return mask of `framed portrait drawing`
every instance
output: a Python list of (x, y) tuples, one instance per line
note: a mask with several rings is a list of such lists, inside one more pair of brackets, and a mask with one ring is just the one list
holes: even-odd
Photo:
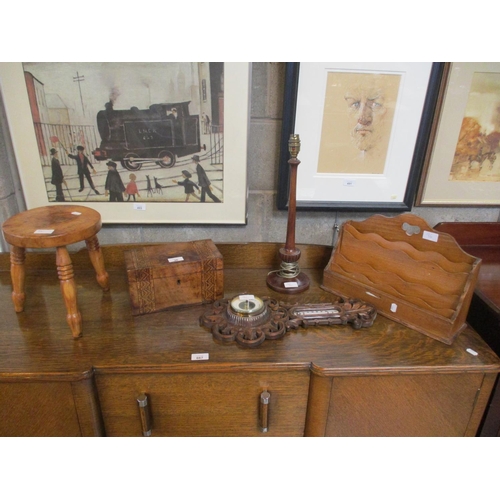
[(443, 70), (443, 63), (347, 63), (325, 62), (321, 63), (287, 63), (278, 195), (278, 208), (285, 209), (288, 201), (288, 154), (286, 143), (290, 134), (299, 134), (301, 141), (300, 162), (297, 180), (297, 209), (324, 210), (405, 211), (411, 209), (424, 159)]
[(83, 204), (100, 212), (104, 223), (184, 223), (245, 224), (247, 212), (247, 141), (249, 110), (250, 63), (196, 62), (157, 63), (113, 62), (89, 63), (25, 62), (21, 63), (0, 63), (0, 85), (21, 180), (28, 209), (54, 203)]
[(431, 146), (428, 153), (417, 195), (416, 206), (475, 206), (479, 207), (500, 206), (500, 62), (453, 62), (446, 65), (435, 122), (436, 126), (431, 137)]

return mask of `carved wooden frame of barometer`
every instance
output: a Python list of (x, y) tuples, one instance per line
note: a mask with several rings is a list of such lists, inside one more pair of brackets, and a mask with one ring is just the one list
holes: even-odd
[(268, 297), (261, 298), (248, 294), (241, 294), (229, 299), (222, 299), (214, 302), (211, 306), (200, 318), (200, 325), (210, 329), (214, 338), (224, 343), (236, 342), (244, 347), (257, 347), (267, 339), (272, 340), (282, 338), (288, 331), (302, 327), (321, 325), (345, 325), (349, 323), (356, 329), (372, 326), (377, 314), (376, 310), (373, 306), (358, 299), (340, 299), (334, 303), (302, 304), (287, 304)]

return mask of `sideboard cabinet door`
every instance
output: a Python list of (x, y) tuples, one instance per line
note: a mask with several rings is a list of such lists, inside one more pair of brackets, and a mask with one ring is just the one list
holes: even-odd
[(103, 373), (97, 370), (96, 379), (106, 435), (111, 436), (255, 436), (263, 435), (276, 436), (302, 436), (304, 431), (309, 381), (309, 370), (300, 371), (179, 373), (132, 374), (128, 373)]
[(317, 398), (317, 403), (310, 401), (306, 435), (345, 436), (367, 437), (372, 436), (464, 436), (475, 434), (485, 403), (484, 399), (489, 394), (494, 377), (479, 373), (465, 373), (461, 374), (433, 374), (321, 377), (312, 375), (311, 388), (312, 399)]
[(80, 380), (70, 381), (42, 381), (38, 380), (12, 381), (0, 381), (0, 436), (31, 437), (62, 437), (95, 436), (103, 435), (102, 424), (98, 402), (95, 393), (92, 378), (85, 378)]

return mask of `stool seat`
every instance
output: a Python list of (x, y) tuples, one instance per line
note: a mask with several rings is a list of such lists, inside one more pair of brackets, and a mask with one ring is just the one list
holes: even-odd
[(26, 248), (56, 248), (56, 264), (62, 292), (67, 311), (67, 321), (70, 327), (74, 338), (80, 337), (82, 332), (82, 318), (77, 306), (76, 287), (74, 278), (73, 267), (66, 245), (79, 242), (85, 241), (91, 262), (96, 272), (97, 281), (103, 290), (109, 290), (108, 275), (105, 269), (101, 250), (96, 236), (102, 226), (101, 217), (98, 211), (83, 206), (75, 205), (56, 205), (36, 208), (16, 214), (3, 223), (2, 228), (5, 239), (11, 246), (10, 258), (11, 264), (11, 275), (13, 287), (12, 298), (17, 313), (24, 310), (25, 296), (25, 274), (24, 265)]
[(5, 221), (2, 227), (5, 239), (10, 244), (18, 247), (29, 248), (54, 248), (86, 240), (97, 234), (102, 226), (100, 213), (95, 210), (82, 206), (62, 206), (46, 206), (32, 209), (17, 214)]

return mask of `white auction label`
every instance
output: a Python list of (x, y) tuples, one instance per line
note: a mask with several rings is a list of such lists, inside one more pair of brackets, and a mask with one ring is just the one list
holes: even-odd
[(476, 356), (479, 354), (476, 351), (470, 348), (467, 348), (466, 351), (474, 356)]
[(34, 231), (34, 234), (52, 234), (54, 231), (54, 229), (38, 229)]
[(439, 237), (440, 236), (436, 233), (435, 233), (428, 231), (423, 231), (423, 233), (422, 238), (428, 240), (435, 242), (437, 242)]
[(397, 306), (398, 308), (397, 304), (393, 303), (392, 303), (390, 307), (391, 312), (395, 313), (397, 310)]
[(298, 283), (296, 282), (284, 282), (284, 287), (287, 288), (298, 288)]
[(75, 212), (71, 212), (72, 215), (81, 215), (81, 212), (73, 211)]
[(242, 300), (253, 300), (255, 298), (254, 295), (246, 294), (242, 295), (239, 295), (239, 299)]
[(173, 262), (177, 262), (184, 261), (183, 257), (181, 256), (178, 257), (168, 258), (168, 262), (172, 263)]
[(146, 210), (146, 205), (143, 203), (134, 203), (133, 205), (133, 209), (136, 210), (142, 210), (142, 211)]
[(193, 361), (204, 360), (208, 360), (209, 358), (209, 353), (193, 353), (195, 354), (191, 354), (191, 360)]

